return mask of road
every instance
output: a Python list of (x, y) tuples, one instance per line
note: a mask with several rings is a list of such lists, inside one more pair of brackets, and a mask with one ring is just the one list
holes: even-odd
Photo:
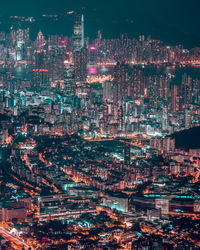
[(20, 239), (15, 236), (11, 235), (8, 231), (1, 227), (0, 228), (0, 234), (8, 241), (9, 241), (15, 245), (17, 245), (19, 250), (21, 248), (30, 249), (28, 248), (32, 249), (34, 248), (32, 248)]

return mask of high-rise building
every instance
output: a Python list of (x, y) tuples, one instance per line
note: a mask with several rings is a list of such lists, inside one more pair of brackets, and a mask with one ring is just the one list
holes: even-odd
[(60, 46), (50, 47), (50, 45), (48, 50), (49, 58), (49, 62), (48, 60), (49, 68), (49, 80), (52, 82), (56, 81), (60, 81), (64, 80), (64, 62), (65, 58), (66, 50), (64, 46)]
[(117, 64), (114, 69), (114, 77), (113, 86), (114, 84), (113, 93), (113, 98), (116, 102), (120, 99), (126, 99), (126, 98), (128, 95), (128, 65), (124, 63), (117, 63)]
[(44, 50), (36, 50), (35, 55), (35, 66), (33, 70), (32, 78), (33, 86), (39, 87), (43, 87), (47, 86), (49, 81), (48, 80), (48, 73), (47, 62), (46, 51)]
[(130, 164), (131, 152), (130, 145), (128, 144), (126, 144), (124, 150), (124, 163), (128, 165)]
[(108, 81), (107, 81), (103, 83), (103, 101), (111, 100), (112, 96), (112, 90), (113, 86), (112, 82)]
[(130, 90), (130, 94), (129, 94), (131, 98), (135, 99), (136, 98), (141, 98), (139, 97), (144, 96), (145, 90), (145, 79), (144, 72), (141, 70), (133, 67), (131, 75)]
[(168, 130), (168, 111), (166, 106), (165, 105), (162, 109), (162, 129), (164, 130)]
[(179, 101), (178, 90), (178, 86), (176, 85), (172, 85), (171, 88), (171, 111), (174, 113), (178, 111), (179, 111)]
[(180, 94), (181, 100), (181, 108), (184, 109), (187, 105), (191, 103), (191, 92), (192, 82), (192, 78), (186, 74), (183, 74), (182, 77), (182, 82), (180, 90), (181, 92), (181, 96)]
[(191, 119), (192, 121), (191, 116), (191, 111), (189, 109), (185, 109), (185, 129), (189, 129), (191, 126)]
[(169, 96), (169, 90), (170, 78), (166, 77), (163, 75), (161, 75), (159, 81), (160, 84), (159, 89), (159, 97), (163, 100), (167, 100)]
[(193, 80), (192, 89), (192, 103), (199, 105), (200, 103), (200, 81), (199, 79), (195, 79)]
[(86, 81), (87, 77), (87, 63), (88, 59), (87, 52), (87, 48), (83, 47), (85, 48), (81, 48), (81, 50), (78, 50), (74, 52), (74, 68), (75, 80), (78, 81)]
[(10, 33), (9, 40), (9, 44), (13, 47), (14, 47), (13, 53), (14, 59), (15, 61), (19, 61), (24, 60), (26, 59), (27, 49), (27, 45), (29, 41), (29, 28), (25, 29), (21, 29), (13, 30)]
[(35, 43), (35, 46), (37, 50), (43, 50), (44, 48), (45, 42), (44, 37), (41, 31), (40, 31), (37, 36)]
[(77, 13), (75, 15), (74, 22), (74, 26), (73, 43), (73, 50), (74, 52), (79, 51), (84, 47), (84, 18), (83, 14)]
[(83, 14), (78, 13), (76, 14), (75, 15), (74, 22), (74, 26), (73, 45), (73, 49), (74, 69), (74, 76), (76, 81), (86, 81), (87, 75), (87, 50), (85, 46), (84, 37), (84, 19)]
[(90, 63), (92, 64), (96, 64), (97, 60), (97, 54), (98, 50), (97, 49), (94, 45), (92, 45), (89, 47), (88, 54), (88, 58)]
[(74, 65), (69, 60), (65, 60), (64, 62), (64, 66), (65, 70), (64, 75), (65, 93), (67, 98), (67, 102), (70, 103), (72, 102), (73, 98), (75, 95), (75, 87), (74, 70)]

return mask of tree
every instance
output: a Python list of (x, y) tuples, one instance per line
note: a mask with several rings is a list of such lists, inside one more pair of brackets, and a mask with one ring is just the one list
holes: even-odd
[(18, 221), (18, 219), (17, 218), (13, 218), (12, 221), (13, 224), (16, 225)]
[(108, 215), (105, 211), (101, 211), (99, 215), (96, 216), (97, 223), (101, 224), (105, 224), (103, 223), (107, 222), (111, 221), (110, 217)]

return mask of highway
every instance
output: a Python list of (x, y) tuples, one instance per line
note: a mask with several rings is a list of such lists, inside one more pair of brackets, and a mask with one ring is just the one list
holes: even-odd
[[(20, 239), (15, 236), (14, 236), (8, 232), (8, 231), (1, 227), (0, 228), (0, 234), (8, 241), (9, 241), (15, 245), (17, 245), (17, 247), (21, 247), (22, 248), (35, 250), (32, 248)], [(21, 248), (17, 248), (19, 249)]]

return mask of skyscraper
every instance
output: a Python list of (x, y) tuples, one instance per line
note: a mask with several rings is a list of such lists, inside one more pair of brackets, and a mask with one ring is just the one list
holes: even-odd
[(124, 163), (128, 165), (130, 164), (131, 160), (131, 149), (129, 144), (126, 144), (124, 150)]
[(188, 75), (186, 73), (182, 75), (182, 81), (180, 90), (181, 92), (181, 108), (184, 109), (187, 105), (191, 103), (191, 92), (192, 82), (192, 78)]
[(71, 103), (75, 94), (75, 89), (74, 72), (74, 68), (73, 64), (69, 60), (65, 60), (64, 62), (65, 72), (64, 77), (65, 89), (65, 93), (67, 98), (67, 102), (70, 103)]
[(77, 13), (75, 15), (74, 22), (74, 26), (73, 43), (73, 50), (74, 52), (79, 51), (84, 47), (84, 18), (83, 14)]
[(45, 87), (48, 86), (48, 71), (46, 55), (46, 51), (44, 50), (36, 50), (35, 55), (35, 67), (34, 67), (32, 76), (33, 86), (41, 87)]
[(132, 99), (141, 98), (141, 96), (144, 96), (145, 90), (145, 78), (143, 70), (141, 70), (137, 68), (133, 68), (131, 72), (130, 87), (130, 95)]
[(50, 47), (49, 45), (49, 59), (48, 65), (49, 63), (49, 79), (51, 82), (60, 80), (64, 80), (64, 63), (63, 63), (65, 59), (66, 49), (64, 46)]
[(44, 42), (44, 37), (41, 31), (40, 31), (37, 36), (35, 43), (35, 46), (37, 50), (43, 50), (44, 48), (45, 40)]
[(74, 54), (74, 70), (75, 80), (78, 81), (86, 81), (87, 77), (87, 63), (88, 59), (87, 54), (87, 49), (84, 47), (83, 49), (82, 47), (80, 51), (75, 51)]
[(128, 65), (123, 63), (117, 63), (117, 64), (114, 69), (114, 82), (113, 97), (115, 102), (116, 102), (120, 99), (126, 99), (128, 95)]
[(177, 85), (172, 85), (171, 88), (171, 111), (174, 113), (179, 111), (180, 107), (180, 98), (178, 94), (179, 90)]
[(188, 108), (186, 109), (185, 110), (185, 129), (189, 129), (191, 126), (192, 117), (191, 116), (191, 112)]
[(84, 19), (83, 14), (81, 14), (77, 13), (76, 15), (75, 13), (74, 24), (74, 29), (73, 44), (73, 48), (74, 68), (74, 76), (76, 81), (86, 81), (87, 75), (87, 49), (85, 48), (84, 37)]

